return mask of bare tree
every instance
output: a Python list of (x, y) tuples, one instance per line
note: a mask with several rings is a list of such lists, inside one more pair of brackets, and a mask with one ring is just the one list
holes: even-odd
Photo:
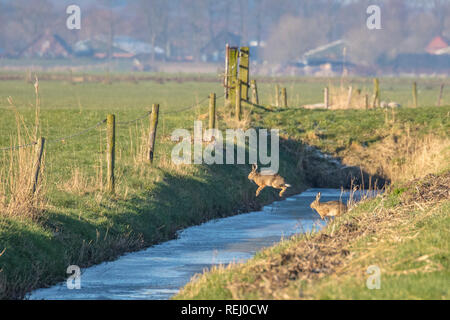
[(136, 16), (140, 18), (145, 22), (143, 24), (145, 29), (143, 30), (148, 40), (152, 47), (151, 63), (154, 64), (156, 55), (156, 51), (157, 43), (158, 39), (165, 44), (167, 40), (166, 32), (167, 32), (169, 17), (169, 11), (168, 2), (165, 0), (139, 0), (137, 7), (136, 7), (138, 11)]

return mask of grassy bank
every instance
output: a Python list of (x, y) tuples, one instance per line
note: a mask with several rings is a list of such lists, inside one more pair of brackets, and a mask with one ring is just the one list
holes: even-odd
[[(277, 198), (277, 192), (267, 188), (255, 199), (256, 186), (246, 179), (251, 166), (241, 165), (191, 165), (176, 166), (171, 163), (170, 154), (175, 143), (170, 140), (170, 134), (176, 128), (192, 129), (194, 120), (202, 119), (206, 127), (207, 102), (196, 105), (211, 92), (223, 91), (219, 84), (195, 82), (139, 83), (114, 83), (110, 85), (98, 83), (72, 84), (40, 81), (40, 110), (39, 133), (48, 138), (63, 137), (95, 124), (109, 113), (115, 113), (118, 121), (127, 121), (144, 116), (152, 103), (161, 103), (161, 115), (158, 130), (155, 161), (152, 167), (144, 161), (148, 122), (146, 118), (128, 125), (117, 125), (117, 193), (113, 198), (104, 193), (105, 173), (105, 132), (102, 126), (76, 138), (49, 143), (45, 151), (45, 165), (42, 182), (42, 203), (36, 216), (17, 215), (5, 205), (10, 201), (6, 190), (0, 189), (0, 201), (3, 209), (0, 218), (0, 252), (5, 251), (0, 257), (0, 298), (20, 298), (29, 290), (54, 283), (65, 278), (67, 266), (74, 264), (83, 267), (114, 258), (122, 253), (138, 249), (174, 237), (177, 230), (211, 219), (254, 209)], [(309, 185), (329, 186), (336, 171), (313, 152), (312, 146), (350, 163), (362, 164), (366, 171), (372, 170), (366, 153), (396, 137), (407, 137), (401, 126), (409, 122), (414, 141), (431, 133), (438, 139), (443, 138), (448, 130), (449, 107), (435, 108), (401, 109), (390, 122), (383, 110), (368, 111), (362, 110), (320, 111), (296, 109), (292, 102), (292, 109), (269, 111), (255, 107), (251, 116), (253, 126), (282, 129), (280, 172), (293, 187), (290, 192), (299, 192)], [(3, 115), (0, 119), (0, 146), (17, 145), (17, 127), (32, 128), (35, 124), (35, 97), (32, 85), (17, 81), (1, 82), (0, 109)], [(293, 82), (291, 92), (302, 92), (303, 101), (313, 102), (321, 97), (321, 89), (327, 82)], [(2, 153), (0, 160), (2, 187), (11, 183), (11, 152)], [(218, 120), (220, 129), (236, 126), (226, 109), (219, 108)], [(390, 173), (384, 169), (394, 162), (400, 170), (405, 160), (387, 157), (387, 164), (372, 172), (389, 177)], [(392, 81), (388, 84), (407, 102), (409, 93), (409, 86)], [(264, 83), (260, 88), (262, 103), (270, 104), (273, 85)], [(421, 101), (432, 103), (431, 94)], [(338, 188), (342, 182), (340, 178), (333, 182)], [(30, 140), (23, 128), (24, 140)], [(15, 124), (18, 114), (21, 126)], [(7, 96), (11, 96), (12, 104), (8, 102)], [(397, 138), (398, 147), (403, 140)], [(190, 110), (184, 107), (194, 105)]]
[[(0, 161), (2, 187), (0, 191), (2, 210), (0, 217), (0, 247), (5, 250), (0, 259), (0, 298), (20, 298), (29, 290), (54, 283), (66, 278), (66, 267), (73, 264), (84, 267), (114, 258), (125, 252), (136, 250), (174, 237), (177, 230), (212, 219), (255, 209), (277, 198), (277, 191), (266, 190), (255, 200), (256, 187), (246, 179), (251, 166), (243, 165), (174, 165), (169, 158), (175, 143), (170, 140), (170, 133), (177, 127), (192, 130), (193, 122), (207, 111), (207, 101), (197, 106), (196, 102), (217, 89), (214, 84), (143, 84), (139, 85), (121, 84), (94, 84), (74, 86), (62, 83), (40, 82), (40, 102), (39, 131), (47, 138), (66, 136), (95, 124), (109, 113), (115, 113), (119, 122), (138, 118), (147, 112), (152, 102), (162, 102), (154, 163), (150, 166), (145, 160), (148, 118), (123, 126), (117, 125), (116, 165), (117, 193), (112, 197), (105, 193), (105, 128), (101, 126), (83, 135), (47, 144), (41, 187), (41, 204), (38, 208), (32, 203), (19, 212), (9, 204), (20, 201), (12, 196), (10, 191), (21, 190), (20, 179), (12, 179), (21, 173), (27, 181), (23, 163), (17, 163), (16, 150), (3, 152)], [(3, 89), (12, 96), (12, 105), (3, 96), (1, 108), (4, 115), (0, 120), (1, 146), (15, 145), (31, 141), (35, 122), (35, 100), (33, 86), (20, 82), (2, 83)], [(295, 167), (294, 155), (281, 150), (280, 173), (288, 177), (298, 177), (289, 192), (299, 192), (306, 187), (301, 171)], [(25, 150), (24, 160), (33, 159), (33, 149), (20, 149)], [(219, 117), (220, 129), (228, 127), (222, 113)], [(20, 127), (23, 141), (16, 138)], [(39, 211), (30, 216), (27, 211)], [(15, 124), (18, 116), (20, 125)], [(185, 110), (191, 104), (193, 108)]]
[[(450, 294), (448, 285), (450, 252), (449, 243), (450, 219), (448, 214), (450, 207), (448, 187), (450, 180), (450, 171), (437, 175), (433, 175), (391, 188), (386, 194), (360, 204), (342, 218), (335, 221), (319, 232), (298, 236), (258, 253), (255, 257), (245, 264), (214, 268), (211, 272), (197, 277), (182, 290), (176, 299), (448, 299)], [(374, 271), (376, 267), (380, 276), (379, 289), (368, 289), (366, 282), (376, 285), (368, 278)]]
[[(301, 141), (339, 159), (346, 165), (359, 165), (367, 172), (384, 176), (393, 183), (384, 194), (374, 199), (357, 204), (348, 214), (335, 220), (320, 231), (298, 236), (262, 251), (246, 263), (217, 267), (202, 275), (197, 275), (174, 299), (449, 299), (448, 279), (449, 273), (449, 236), (450, 220), (448, 214), (450, 207), (448, 187), (450, 180), (449, 108), (424, 107), (417, 109), (380, 110), (360, 111), (356, 110), (326, 111), (289, 110), (259, 117), (259, 121), (264, 125), (284, 128), (286, 136), (293, 140)], [(381, 273), (381, 290), (369, 290), (366, 286), (369, 266), (376, 266)], [(305, 177), (316, 181), (316, 186), (328, 186), (312, 169), (314, 165), (307, 161), (305, 170), (310, 169)]]

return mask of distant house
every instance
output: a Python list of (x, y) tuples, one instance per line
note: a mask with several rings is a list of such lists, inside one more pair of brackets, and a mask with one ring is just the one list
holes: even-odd
[(262, 52), (266, 46), (266, 42), (265, 41), (251, 40), (249, 43), (249, 47), (253, 63), (254, 62), (260, 62), (262, 59)]
[(310, 50), (305, 53), (304, 54), (301, 60), (302, 63), (306, 65), (315, 66), (325, 64), (329, 64), (334, 67), (335, 66), (343, 66), (346, 62), (346, 51), (347, 43), (343, 40), (337, 40)]
[(96, 58), (100, 59), (107, 58), (111, 49), (112, 56), (114, 58), (133, 58), (135, 55), (117, 47), (113, 45), (110, 49), (109, 43), (107, 41), (94, 39), (88, 39), (90, 40), (85, 40), (77, 42), (74, 46), (74, 53), (78, 56), (87, 56)]
[(48, 30), (45, 33), (36, 39), (21, 51), (17, 56), (23, 57), (58, 58), (66, 58), (71, 56), (72, 52), (71, 47), (59, 36), (55, 34), (51, 34)]
[(380, 63), (381, 66), (387, 68), (396, 73), (413, 73), (417, 74), (424, 73), (429, 73), (450, 74), (450, 57), (446, 55), (441, 55), (425, 53), (421, 54), (413, 53), (406, 53), (397, 55), (394, 59), (390, 60), (383, 61), (383, 63)]
[[(153, 50), (152, 46), (148, 43), (133, 39), (133, 38), (124, 36), (114, 37), (111, 49), (110, 44), (107, 40), (101, 39), (90, 39), (77, 42), (74, 46), (74, 53), (78, 56), (90, 56), (101, 59), (108, 57), (109, 51), (112, 50), (112, 58), (134, 58), (137, 56), (152, 54)], [(158, 47), (155, 47), (155, 51), (156, 55), (164, 55), (164, 50)]]
[(226, 31), (222, 31), (209, 41), (201, 50), (201, 55), (202, 61), (207, 62), (205, 61), (212, 62), (224, 61), (225, 55), (225, 47), (227, 43), (232, 47), (239, 47), (241, 43), (241, 37), (233, 33)]
[(437, 37), (433, 38), (427, 46), (425, 50), (427, 53), (436, 55), (448, 53), (449, 51), (449, 44), (450, 42), (440, 36), (435, 36)]
[(347, 43), (341, 39), (315, 48), (305, 52), (300, 60), (290, 66), (296, 66), (299, 70), (297, 73), (309, 75), (326, 76), (331, 76), (345, 72), (352, 71), (364, 73), (367, 73), (367, 70), (363, 70), (359, 67), (347, 60)]
[(153, 48), (151, 44), (141, 41), (135, 39), (127, 36), (120, 36), (114, 38), (114, 46), (123, 50), (127, 52), (132, 53), (135, 55), (152, 55), (154, 50), (156, 55), (165, 55), (165, 50), (161, 48), (156, 46)]

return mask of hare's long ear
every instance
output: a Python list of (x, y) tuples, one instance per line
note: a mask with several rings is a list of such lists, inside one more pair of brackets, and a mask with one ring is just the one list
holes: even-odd
[(252, 164), (252, 172), (256, 171), (257, 166), (254, 164)]
[(316, 201), (319, 201), (321, 196), (321, 194), (319, 191), (318, 194), (316, 196)]

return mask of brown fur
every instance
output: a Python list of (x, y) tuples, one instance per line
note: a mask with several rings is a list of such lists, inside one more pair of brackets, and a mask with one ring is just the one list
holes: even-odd
[(323, 219), (324, 221), (325, 217), (329, 217), (333, 216), (338, 217), (345, 213), (348, 209), (346, 205), (340, 201), (331, 201), (323, 203), (320, 202), (321, 193), (320, 192), (316, 195), (316, 199), (310, 204), (311, 208), (316, 210), (321, 217), (322, 221)]
[(256, 193), (257, 197), (261, 191), (267, 186), (272, 187), (276, 189), (281, 189), (279, 196), (282, 197), (287, 188), (291, 186), (285, 183), (284, 178), (277, 174), (267, 175), (263, 175), (257, 172), (257, 165), (253, 165), (252, 170), (248, 176), (248, 179), (255, 182), (258, 186)]

